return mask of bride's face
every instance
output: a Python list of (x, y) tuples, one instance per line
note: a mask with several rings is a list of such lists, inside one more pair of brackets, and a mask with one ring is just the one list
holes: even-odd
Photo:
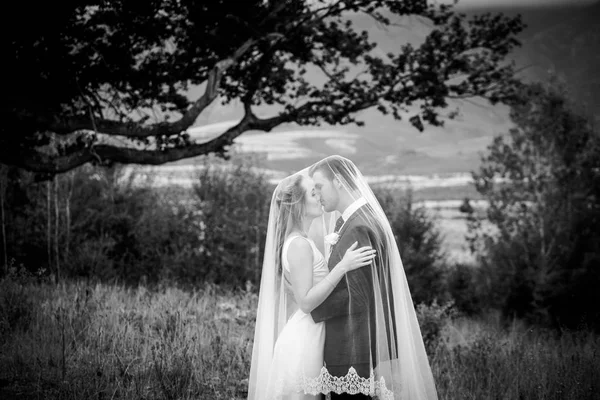
[(321, 208), (320, 198), (315, 188), (315, 184), (313, 180), (309, 177), (303, 177), (302, 185), (305, 191), (305, 214), (307, 218), (313, 219), (322, 215), (323, 213), (322, 206)]

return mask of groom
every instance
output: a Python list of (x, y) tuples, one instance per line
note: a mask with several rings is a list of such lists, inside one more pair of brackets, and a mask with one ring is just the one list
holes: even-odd
[[(385, 274), (380, 270), (385, 246), (383, 231), (379, 222), (375, 219), (373, 210), (356, 186), (356, 177), (349, 176), (348, 160), (334, 156), (323, 160), (311, 167), (309, 174), (313, 179), (325, 212), (339, 211), (342, 215), (336, 223), (335, 231), (339, 235), (336, 243), (332, 245), (328, 265), (330, 270), (342, 259), (346, 251), (354, 242), (358, 241), (358, 247), (371, 246), (378, 251), (373, 266), (367, 266), (350, 272), (341, 280), (327, 299), (310, 313), (315, 322), (325, 321), (326, 333), (324, 353), (324, 362), (329, 373), (336, 377), (343, 377), (348, 374), (350, 367), (354, 368), (360, 377), (368, 378), (377, 361), (374, 355), (377, 354), (373, 270), (380, 278)], [(332, 393), (332, 399), (368, 399), (372, 397), (363, 394), (351, 395), (346, 393), (338, 394)], [(388, 289), (381, 286), (382, 292)]]

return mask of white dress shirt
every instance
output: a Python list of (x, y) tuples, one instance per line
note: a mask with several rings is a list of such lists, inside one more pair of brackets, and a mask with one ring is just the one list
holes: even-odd
[(344, 222), (340, 228), (341, 229), (337, 232), (341, 231), (344, 225), (349, 218), (361, 207), (367, 203), (366, 199), (364, 197), (360, 197), (352, 203), (346, 208), (342, 214), (342, 217)]

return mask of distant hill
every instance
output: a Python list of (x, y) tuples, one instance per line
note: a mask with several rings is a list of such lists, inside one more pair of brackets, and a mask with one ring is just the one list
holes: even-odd
[[(298, 170), (323, 157), (332, 154), (341, 154), (354, 160), (364, 172), (370, 175), (460, 173), (468, 172), (478, 167), (481, 152), (491, 141), (492, 136), (507, 132), (511, 125), (507, 107), (500, 105), (493, 107), (480, 99), (452, 103), (462, 111), (456, 120), (448, 121), (443, 128), (428, 128), (421, 134), (406, 122), (384, 116), (373, 110), (366, 110), (359, 116), (367, 124), (361, 128), (354, 126), (308, 129), (291, 125), (282, 126), (269, 133), (247, 132), (236, 140), (241, 150), (262, 152), (263, 167), (283, 171)], [(523, 45), (511, 56), (523, 70), (519, 74), (525, 80), (547, 80), (553, 73), (562, 79), (575, 99), (586, 106), (588, 111), (600, 118), (600, 23), (600, 2), (591, 5), (575, 8), (519, 9), (494, 9), (460, 10), (465, 13), (500, 12), (510, 15), (520, 13), (528, 27), (521, 36)], [(378, 44), (378, 50), (384, 54), (407, 42), (416, 44), (424, 38), (428, 30), (417, 18), (407, 18), (398, 26), (383, 29), (367, 16), (350, 16), (358, 30), (366, 29)], [(243, 112), (240, 104), (223, 105), (215, 104), (197, 122), (198, 127), (190, 130), (195, 136), (209, 138), (240, 118)], [(268, 115), (274, 111), (265, 108), (257, 110), (258, 114)], [(193, 164), (194, 160), (184, 160), (177, 164)]]

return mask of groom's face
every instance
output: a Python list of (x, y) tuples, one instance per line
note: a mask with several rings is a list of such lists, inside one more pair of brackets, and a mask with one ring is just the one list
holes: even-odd
[(317, 170), (313, 175), (314, 182), (316, 191), (320, 198), (321, 205), (322, 205), (325, 212), (331, 212), (337, 209), (339, 201), (339, 193), (333, 182), (327, 178), (327, 176), (320, 171)]

